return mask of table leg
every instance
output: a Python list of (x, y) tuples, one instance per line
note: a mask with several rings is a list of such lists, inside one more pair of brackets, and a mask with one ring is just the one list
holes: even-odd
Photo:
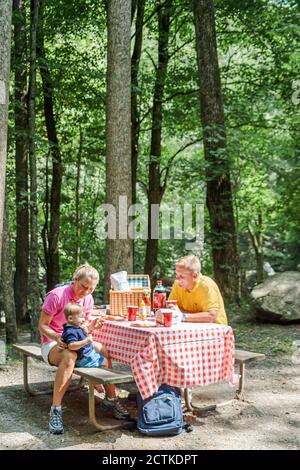
[(110, 425), (103, 425), (98, 423), (95, 413), (95, 404), (94, 383), (91, 381), (89, 381), (89, 419), (91, 424), (99, 431), (105, 431), (118, 429), (123, 428), (129, 427), (127, 426), (132, 426), (132, 423), (130, 423), (126, 421), (120, 422), (116, 424)]
[(53, 393), (53, 389), (49, 389), (41, 391), (36, 391), (31, 388), (28, 381), (28, 356), (24, 354), (23, 357), (23, 376), (24, 386), (25, 390), (29, 395), (34, 396), (49, 394), (51, 394)]
[(244, 391), (245, 373), (245, 365), (243, 362), (239, 362), (239, 375), (240, 375), (238, 391), (237, 389), (236, 394), (236, 399), (244, 400)]

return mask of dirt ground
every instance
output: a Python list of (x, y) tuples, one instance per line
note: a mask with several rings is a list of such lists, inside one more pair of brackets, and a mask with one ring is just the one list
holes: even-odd
[[(48, 431), (48, 416), (51, 399), (50, 395), (31, 397), (25, 394), (22, 384), (22, 362), (13, 362), (0, 368), (0, 449), (74, 449), (97, 450), (133, 450), (137, 449), (157, 450), (250, 449), (300, 449), (300, 365), (293, 364), (289, 356), (270, 359), (248, 366), (246, 381), (246, 402), (235, 401), (231, 404), (219, 408), (213, 412), (207, 412), (197, 416), (186, 414), (186, 420), (195, 427), (192, 433), (183, 433), (177, 437), (151, 438), (140, 435), (137, 431), (132, 432), (120, 430), (105, 432), (95, 432), (88, 421), (88, 405), (87, 390), (67, 393), (63, 405), (65, 431), (64, 435), (58, 436), (51, 435)], [(193, 396), (194, 403), (199, 405), (225, 401), (233, 397), (234, 391), (227, 383), (202, 388), (195, 389)], [(45, 387), (45, 382), (53, 380), (55, 369), (34, 360), (30, 368), (30, 380), (40, 388)], [(104, 423), (110, 417), (101, 408), (101, 399), (97, 400), (97, 415)], [(134, 403), (122, 397), (123, 402), (129, 409), (133, 418), (136, 412)], [(120, 390), (121, 396), (126, 397), (127, 392)]]

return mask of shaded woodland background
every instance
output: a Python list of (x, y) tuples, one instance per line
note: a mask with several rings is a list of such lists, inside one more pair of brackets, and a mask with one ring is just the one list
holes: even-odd
[(185, 248), (186, 239), (119, 241), (106, 242), (98, 237), (98, 208), (105, 203), (117, 204), (116, 198), (124, 193), (130, 201), (144, 204), (145, 210), (152, 204), (206, 204), (204, 250), (201, 254), (204, 273), (216, 278), (227, 303), (238, 309), (245, 299), (244, 283), (248, 271), (255, 270), (257, 283), (265, 278), (264, 262), (269, 262), (276, 272), (297, 270), (300, 262), (300, 160), (300, 122), (299, 1), (271, 0), (145, 0), (96, 2), (87, 0), (66, 1), (60, 0), (14, 0), (12, 19), (10, 97), (8, 120), (8, 149), (6, 171), (6, 205), (2, 257), (2, 306), (9, 326), (8, 341), (16, 339), (16, 326), (30, 321), (34, 338), (40, 306), (45, 293), (58, 283), (70, 280), (76, 266), (87, 261), (100, 271), (100, 284), (95, 296), (98, 303), (107, 300), (109, 272), (123, 269), (137, 273), (150, 273), (152, 283), (158, 278), (173, 278), (175, 260), (189, 252)]

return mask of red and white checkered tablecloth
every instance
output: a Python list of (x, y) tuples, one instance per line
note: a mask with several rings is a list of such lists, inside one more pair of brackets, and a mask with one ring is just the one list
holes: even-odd
[(131, 366), (132, 372), (143, 399), (147, 398), (153, 395), (161, 384), (166, 383), (172, 386), (187, 387), (223, 382), (234, 383), (234, 336), (230, 326), (207, 323), (182, 323), (170, 328), (160, 327), (146, 328), (130, 326), (130, 322), (106, 321), (102, 328), (94, 331), (94, 339), (102, 343), (107, 347), (112, 360)]

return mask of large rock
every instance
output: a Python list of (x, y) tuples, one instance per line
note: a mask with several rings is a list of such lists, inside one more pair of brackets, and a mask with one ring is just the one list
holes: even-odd
[(285, 323), (299, 321), (300, 323), (300, 272), (292, 271), (287, 272), (278, 273), (268, 278), (262, 283), (258, 285), (252, 290), (250, 295), (257, 318), (265, 321)]

